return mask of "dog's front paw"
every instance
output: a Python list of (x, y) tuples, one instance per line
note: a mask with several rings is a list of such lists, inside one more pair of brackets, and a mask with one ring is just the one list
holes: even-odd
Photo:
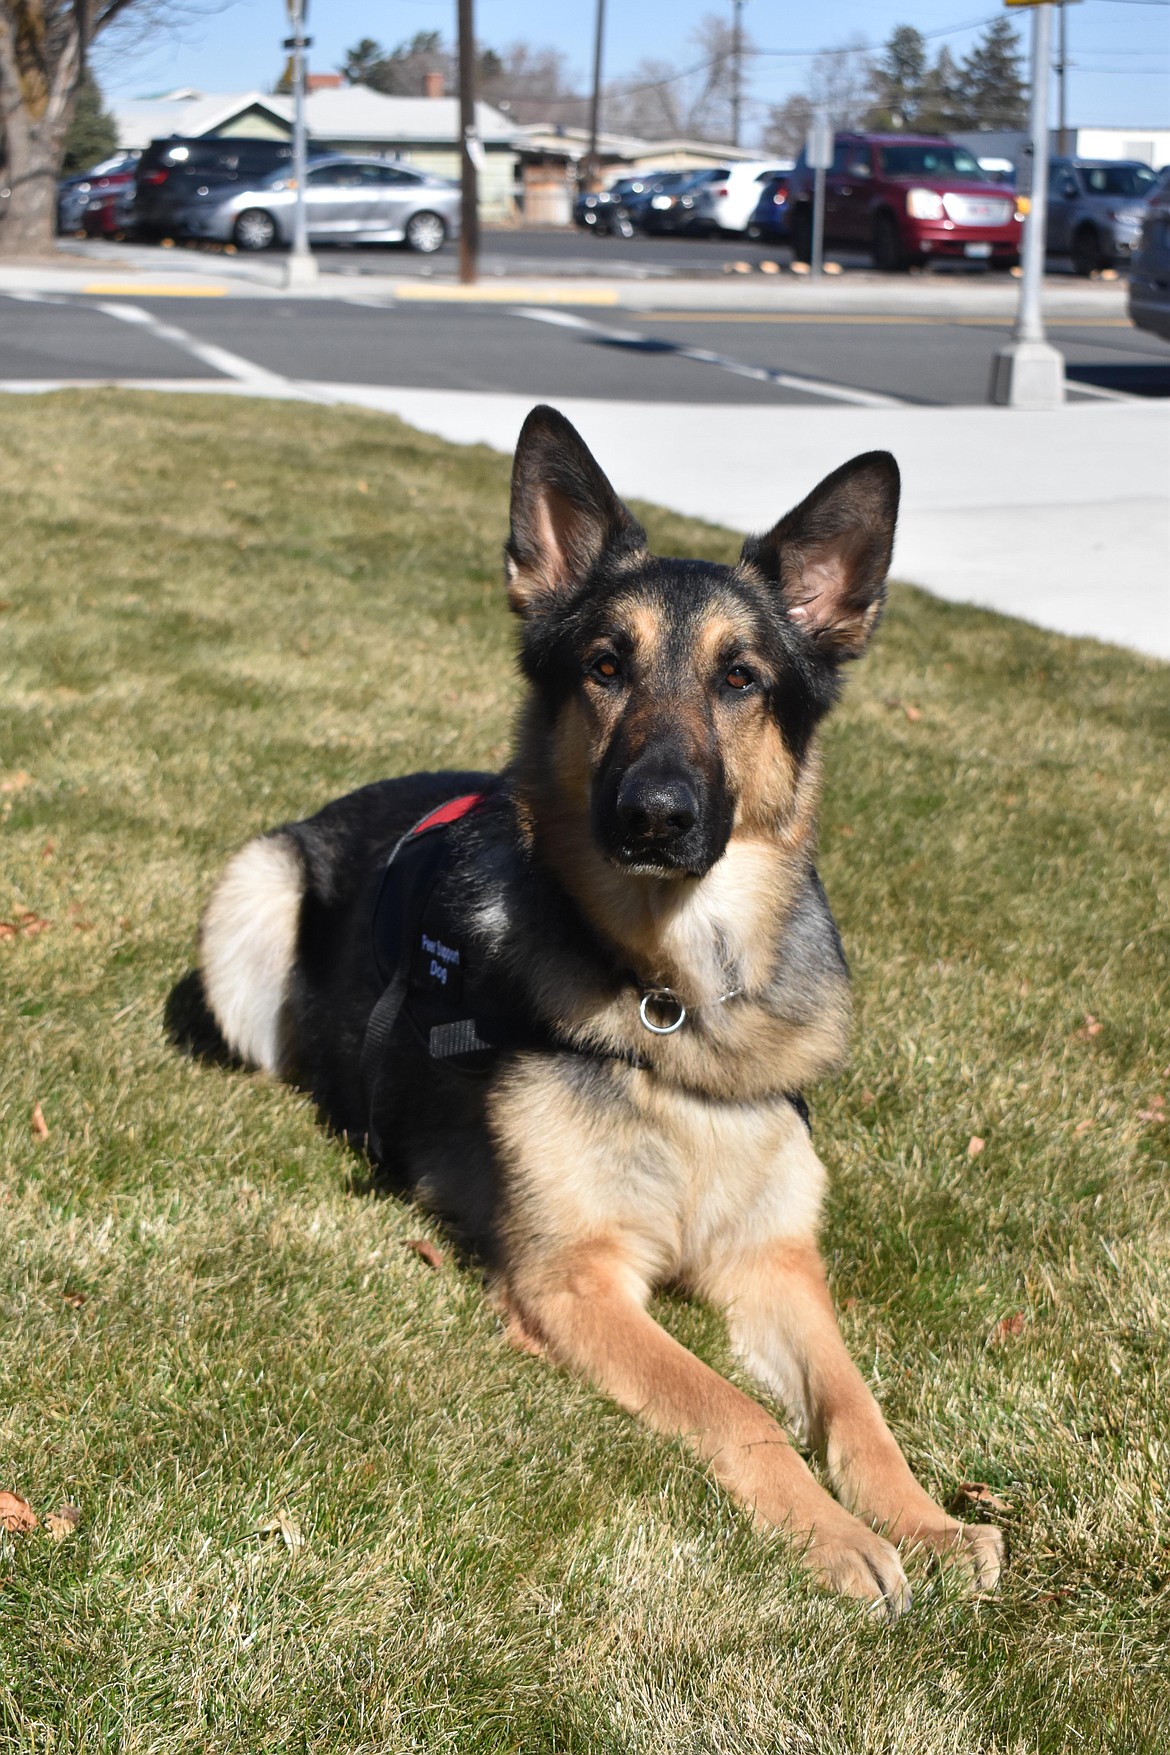
[(971, 1572), (971, 1589), (976, 1592), (992, 1591), (997, 1588), (1006, 1559), (1005, 1539), (1000, 1529), (992, 1525), (960, 1524), (954, 1547), (955, 1558)]
[(868, 1603), (875, 1612), (883, 1612), (892, 1622), (912, 1606), (911, 1589), (897, 1551), (891, 1544), (854, 1517), (847, 1515), (840, 1521), (815, 1529), (804, 1555), (805, 1562), (826, 1587)]
[(904, 1545), (925, 1550), (941, 1563), (959, 1568), (966, 1573), (973, 1593), (989, 1592), (997, 1588), (1006, 1558), (1005, 1541), (1002, 1533), (996, 1526), (963, 1523), (947, 1518), (936, 1527), (920, 1527), (910, 1532), (897, 1532)]

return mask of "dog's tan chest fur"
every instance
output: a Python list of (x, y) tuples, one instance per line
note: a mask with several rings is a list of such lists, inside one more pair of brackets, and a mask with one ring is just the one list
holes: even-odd
[(622, 1067), (526, 1061), (492, 1095), (492, 1124), (504, 1167), (506, 1221), (513, 1253), (539, 1241), (540, 1249), (582, 1236), (613, 1239), (647, 1285), (677, 1281), (699, 1287), (706, 1266), (771, 1237), (809, 1238), (816, 1231), (825, 1175), (796, 1111), (783, 1097), (757, 1103), (712, 1103), (711, 1098), (664, 1087), (652, 1074)]

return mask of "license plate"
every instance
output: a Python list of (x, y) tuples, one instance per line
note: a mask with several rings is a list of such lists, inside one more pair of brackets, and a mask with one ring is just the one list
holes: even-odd
[(992, 255), (992, 245), (987, 242), (970, 242), (964, 245), (964, 255), (970, 258), (985, 259)]

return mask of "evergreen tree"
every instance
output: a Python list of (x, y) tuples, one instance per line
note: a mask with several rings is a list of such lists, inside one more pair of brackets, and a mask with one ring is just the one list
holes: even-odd
[(1021, 72), (1022, 53), (1019, 39), (1009, 21), (1005, 18), (992, 21), (960, 67), (959, 76), (964, 126), (987, 130), (1004, 130), (1024, 127), (1027, 117), (1027, 95)]
[(424, 96), (426, 76), (433, 72), (442, 73), (445, 88), (453, 82), (454, 60), (439, 31), (422, 31), (387, 53), (372, 39), (363, 39), (347, 53), (342, 71), (350, 84), (360, 84), (387, 95)]
[(96, 81), (87, 71), (79, 86), (73, 114), (66, 137), (61, 169), (64, 176), (85, 170), (114, 154), (118, 146), (118, 133), (116, 121), (104, 108), (102, 94)]
[(912, 26), (900, 25), (893, 31), (880, 58), (872, 68), (874, 101), (865, 118), (866, 127), (880, 131), (892, 131), (917, 128), (927, 69), (925, 41), (921, 33)]
[(936, 62), (927, 70), (922, 83), (914, 125), (917, 131), (929, 134), (947, 134), (955, 129), (967, 126), (961, 83), (961, 72), (945, 45), (940, 51)]

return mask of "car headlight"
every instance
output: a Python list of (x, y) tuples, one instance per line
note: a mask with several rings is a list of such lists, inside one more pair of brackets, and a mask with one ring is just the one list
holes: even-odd
[(943, 198), (937, 191), (920, 188), (910, 189), (907, 195), (907, 212), (911, 217), (927, 220), (941, 220), (944, 216)]
[(1144, 218), (1144, 209), (1139, 206), (1130, 206), (1111, 211), (1110, 217), (1118, 222), (1130, 225), (1139, 225)]
[(652, 198), (651, 205), (654, 209), (659, 210), (669, 209), (673, 204), (673, 198), (667, 195), (657, 195)]

